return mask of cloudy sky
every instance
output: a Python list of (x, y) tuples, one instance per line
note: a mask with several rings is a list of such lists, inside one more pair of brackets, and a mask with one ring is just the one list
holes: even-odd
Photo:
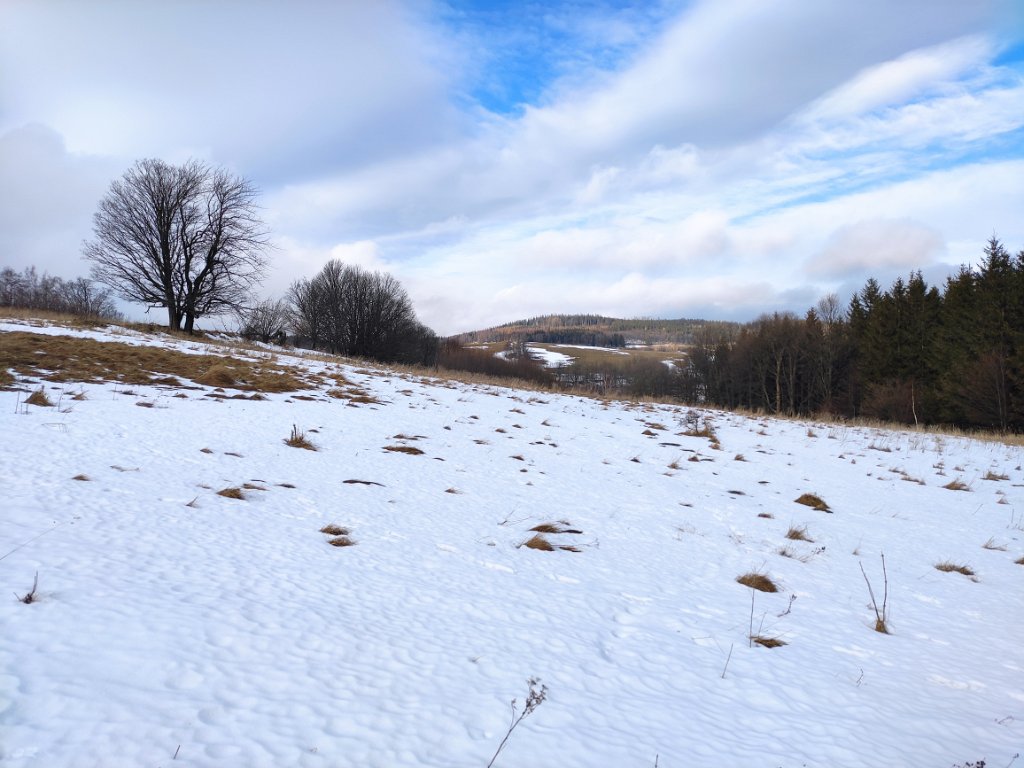
[(622, 316), (752, 319), (764, 311), (805, 309), (831, 290), (846, 298), (871, 275), (886, 282), (915, 268), (937, 283), (959, 263), (974, 263), (993, 232), (1013, 251), (1024, 248), (1024, 4), (1014, 0), (550, 0), (354, 0), (279, 2), (252, 0), (0, 0), (0, 266), (35, 266), (68, 278), (88, 273), (80, 254), (97, 202), (112, 181), (138, 158), (203, 159), (249, 178), (261, 189), (264, 214), (277, 247), (264, 293), (279, 296), (294, 278), (313, 275), (330, 257), (391, 272), (407, 286), (422, 320), (445, 335), (550, 312), (591, 312)]

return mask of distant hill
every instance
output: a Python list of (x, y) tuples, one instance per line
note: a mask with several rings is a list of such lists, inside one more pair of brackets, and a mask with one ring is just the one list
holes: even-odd
[(457, 338), (464, 343), (476, 343), (506, 341), (546, 343), (581, 344), (597, 346), (620, 347), (633, 342), (649, 344), (692, 344), (697, 334), (705, 328), (739, 327), (734, 323), (693, 319), (658, 319), (646, 318), (624, 319), (585, 314), (558, 314), (535, 317), (462, 334)]

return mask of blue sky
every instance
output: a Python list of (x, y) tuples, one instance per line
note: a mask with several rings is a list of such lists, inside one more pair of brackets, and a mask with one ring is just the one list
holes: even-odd
[(993, 231), (1014, 251), (1024, 248), (1024, 12), (1014, 0), (814, 0), (664, 0), (660, 2), (442, 2), (431, 0), (279, 4), (268, 2), (6, 0), (0, 4), (0, 264), (75, 276), (88, 271), (79, 254), (98, 200), (112, 181), (140, 157), (199, 158), (231, 169), (257, 183), (277, 248), (264, 293), (279, 296), (294, 278), (313, 275), (330, 257), (393, 273), (407, 287), (424, 322), (447, 334), (549, 312), (597, 312), (621, 316), (749, 318), (775, 310), (804, 311), (827, 292), (848, 296), (872, 275), (884, 283), (915, 268), (937, 283), (961, 263), (976, 262)]

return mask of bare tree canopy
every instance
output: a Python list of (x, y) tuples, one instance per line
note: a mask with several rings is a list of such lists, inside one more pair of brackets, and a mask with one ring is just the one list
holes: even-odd
[(119, 179), (114, 181), (94, 216), (94, 239), (84, 244), (84, 257), (92, 262), (92, 276), (127, 300), (167, 310), (169, 327), (192, 333), (196, 318), (239, 310), (246, 302), (252, 288), (261, 281), (265, 267), (265, 253), (269, 246), (268, 235), (257, 213), (257, 189), (246, 180), (193, 159), (178, 167), (156, 159), (140, 160)]
[(333, 259), (311, 280), (304, 279), (294, 282), (289, 291), (295, 330), (304, 343), (336, 353), (385, 361), (432, 363), (436, 354), (437, 337), (417, 320), (410, 299), (398, 280), (387, 274), (366, 271)]

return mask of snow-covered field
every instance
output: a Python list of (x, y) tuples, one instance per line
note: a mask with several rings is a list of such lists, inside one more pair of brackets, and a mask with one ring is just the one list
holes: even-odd
[[(775, 420), (446, 382), (319, 359), (287, 360), (359, 386), (380, 403), (326, 396), (329, 385), (257, 401), (213, 398), (211, 388), (47, 384), (58, 409), (24, 405), (25, 392), (0, 391), (0, 581), (8, 597), (0, 600), (0, 764), (13, 766), (486, 766), (509, 727), (513, 697), (521, 708), (531, 676), (547, 685), (547, 697), (511, 735), (496, 766), (950, 766), (978, 760), (1003, 768), (1024, 746), (1024, 565), (1024, 459), (1020, 448), (953, 437)], [(878, 633), (862, 566), (882, 607), (885, 555), (889, 635)], [(778, 593), (755, 592), (735, 580), (751, 570), (772, 577)], [(553, 552), (522, 546), (545, 522), (570, 531), (546, 535)], [(331, 523), (348, 529), (355, 546), (334, 547), (320, 528)], [(316, 445), (316, 452), (286, 446), (293, 425)], [(805, 492), (821, 496), (831, 513), (794, 503)], [(972, 567), (974, 578), (934, 568), (943, 561)], [(187, 342), (135, 336), (134, 341), (189, 349)], [(29, 591), (38, 572), (37, 600), (26, 605), (15, 598)], [(773, 649), (750, 643), (750, 634), (786, 643)], [(709, 425), (717, 440), (684, 434)], [(242, 500), (217, 495), (224, 488), (242, 488)], [(809, 541), (786, 539), (790, 529), (804, 529)], [(970, 490), (945, 489), (957, 479)]]

